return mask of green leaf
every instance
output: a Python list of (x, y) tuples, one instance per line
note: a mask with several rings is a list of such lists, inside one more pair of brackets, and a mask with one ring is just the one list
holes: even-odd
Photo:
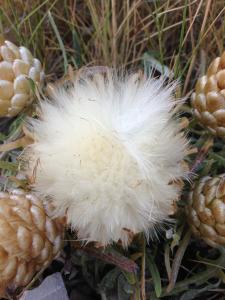
[(73, 27), (72, 32), (72, 37), (73, 47), (75, 51), (75, 58), (74, 62), (77, 69), (78, 68), (82, 66), (82, 52), (79, 39), (78, 35), (75, 29)]
[(146, 260), (147, 266), (149, 269), (154, 283), (154, 287), (157, 298), (158, 296), (159, 298), (162, 292), (162, 288), (160, 274), (152, 256), (150, 254), (146, 256)]
[(174, 74), (173, 74), (172, 70), (169, 69), (166, 65), (162, 65), (158, 60), (151, 55), (146, 52), (145, 54), (144, 52), (143, 59), (145, 73), (148, 75), (150, 74), (155, 70), (156, 70), (161, 74), (162, 74), (168, 78), (173, 78)]
[(7, 135), (7, 139), (8, 138), (14, 134), (16, 134), (14, 133), (18, 130), (21, 130), (20, 127), (23, 122), (24, 122), (25, 116), (24, 114), (20, 114), (13, 122), (10, 126), (9, 129), (9, 134)]
[(6, 138), (6, 136), (2, 133), (0, 131), (0, 141), (4, 141)]
[(35, 83), (31, 78), (27, 77), (27, 78), (29, 82), (29, 84), (33, 94), (35, 93)]
[(0, 169), (3, 169), (12, 171), (16, 171), (18, 168), (18, 164), (16, 163), (14, 163), (6, 161), (0, 160)]
[(225, 158), (222, 156), (216, 153), (211, 153), (210, 156), (211, 157), (218, 161), (224, 168), (225, 166)]
[(201, 293), (211, 290), (212, 292), (213, 288), (218, 288), (220, 284), (220, 280), (215, 284), (208, 284), (208, 285), (201, 289), (191, 289), (186, 292), (181, 296), (180, 300), (191, 300), (197, 298), (198, 295), (203, 294)]
[(62, 39), (60, 35), (59, 31), (55, 22), (49, 9), (48, 13), (48, 17), (51, 25), (58, 41), (60, 49), (61, 49), (64, 61), (64, 71), (66, 74), (68, 67), (68, 63), (66, 50)]
[(112, 289), (115, 285), (116, 281), (118, 277), (121, 272), (119, 268), (114, 268), (105, 275), (101, 281), (99, 285), (99, 289), (100, 291), (104, 291)]
[(136, 282), (136, 278), (135, 273), (131, 273), (129, 272), (123, 271), (123, 273), (129, 283), (129, 284), (134, 285)]
[(125, 276), (122, 274), (121, 274), (118, 279), (118, 300), (130, 300), (130, 296), (133, 294), (134, 290), (132, 286), (127, 282)]

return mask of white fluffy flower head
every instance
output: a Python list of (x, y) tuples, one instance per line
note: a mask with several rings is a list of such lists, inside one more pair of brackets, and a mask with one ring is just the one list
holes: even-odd
[(68, 90), (61, 88), (56, 91), (53, 101), (42, 101), (41, 106), (41, 120), (31, 120), (36, 139), (34, 143), (25, 152), (26, 159), (29, 159), (30, 167), (28, 171), (32, 173), (35, 165), (35, 178), (34, 189), (39, 196), (48, 198), (52, 201), (57, 215), (66, 215), (68, 224), (77, 232), (80, 239), (87, 241), (97, 241), (104, 245), (121, 240), (126, 247), (129, 237), (129, 231), (136, 233), (143, 231), (148, 234), (151, 229), (158, 223), (166, 219), (173, 203), (179, 192), (179, 188), (171, 181), (184, 177), (185, 173), (181, 163), (184, 157), (186, 149), (186, 142), (183, 136), (179, 131), (178, 121), (173, 117), (173, 110), (176, 105), (172, 95), (175, 87), (174, 83), (166, 87), (162, 79), (145, 79), (137, 74), (127, 75), (116, 75), (110, 71), (104, 75), (98, 74), (92, 77), (88, 76), (76, 80), (73, 87)]

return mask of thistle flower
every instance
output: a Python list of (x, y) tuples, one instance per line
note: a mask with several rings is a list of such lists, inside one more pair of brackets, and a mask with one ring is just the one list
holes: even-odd
[(126, 75), (117, 75), (110, 71), (104, 75), (98, 74), (91, 76), (85, 76), (74, 81), (73, 87), (68, 90), (60, 88), (55, 92), (53, 102), (45, 101), (40, 104), (41, 120), (31, 120), (36, 141), (25, 152), (25, 159), (29, 161), (28, 175), (35, 174), (34, 189), (38, 195), (51, 200), (55, 208), (55, 214), (59, 216), (66, 215), (68, 224), (77, 232), (80, 239), (87, 241), (96, 241), (104, 245), (120, 240), (125, 247), (128, 243), (130, 232), (135, 233), (142, 232), (149, 234), (155, 225), (168, 219), (168, 214), (174, 201), (178, 196), (180, 188), (171, 182), (186, 176), (182, 163), (188, 144), (179, 129), (178, 121), (174, 116), (174, 109), (178, 104), (173, 98), (173, 94), (176, 84), (171, 84), (164, 87), (164, 79), (146, 79), (138, 74)]

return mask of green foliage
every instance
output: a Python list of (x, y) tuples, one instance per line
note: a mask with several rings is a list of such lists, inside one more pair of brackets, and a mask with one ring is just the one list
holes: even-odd
[(162, 290), (160, 274), (155, 262), (152, 256), (152, 255), (149, 254), (147, 257), (147, 266), (149, 269), (153, 280), (155, 292), (157, 297), (159, 298), (161, 294)]

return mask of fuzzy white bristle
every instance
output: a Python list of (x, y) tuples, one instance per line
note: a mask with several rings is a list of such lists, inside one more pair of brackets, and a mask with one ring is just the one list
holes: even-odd
[(178, 121), (173, 117), (173, 110), (176, 104), (173, 98), (173, 94), (176, 84), (171, 84), (165, 88), (163, 79), (145, 79), (137, 74), (127, 75), (117, 75), (109, 70), (108, 74), (81, 78), (75, 81), (73, 87), (67, 91), (63, 88), (56, 90), (53, 102), (45, 101), (41, 102), (41, 120), (31, 120), (36, 140), (25, 152), (25, 157), (31, 163), (28, 172), (32, 173), (35, 167), (35, 178), (34, 189), (40, 197), (45, 197), (53, 202), (57, 215), (66, 215), (68, 224), (77, 232), (80, 239), (87, 241), (97, 241), (104, 245), (121, 240), (125, 247), (129, 241), (129, 231), (134, 233), (143, 232), (148, 233), (157, 224), (167, 219), (168, 213), (179, 192), (178, 186), (170, 183), (186, 175), (181, 163), (184, 157), (187, 145), (185, 138), (179, 131)]

